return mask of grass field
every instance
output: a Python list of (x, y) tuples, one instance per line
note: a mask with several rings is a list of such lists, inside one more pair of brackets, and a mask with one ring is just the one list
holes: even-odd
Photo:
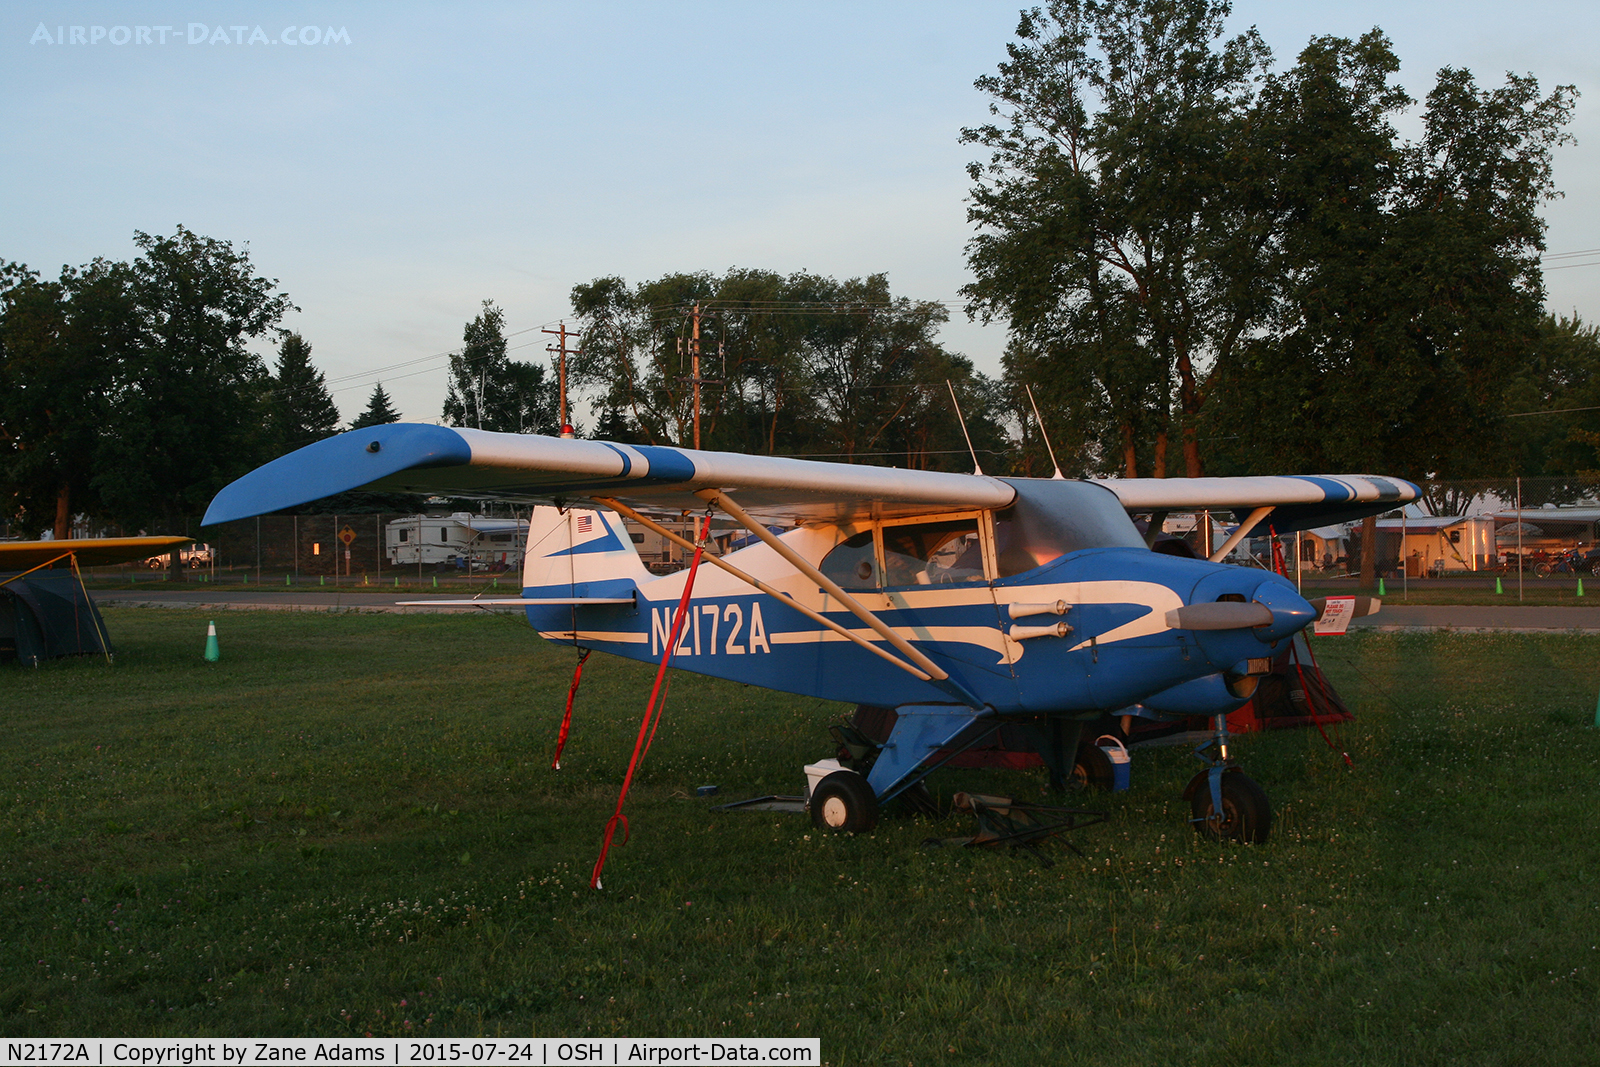
[[(824, 727), (846, 708), (678, 675), (663, 724), (629, 802), (633, 840), (613, 850), (600, 893), (586, 887), (648, 690), (648, 670), (613, 659), (590, 660), (562, 771), (548, 765), (574, 654), (539, 643), (515, 618), (232, 612), (220, 618), (222, 662), (202, 661), (206, 617), (175, 610), (107, 610), (118, 659), (0, 670), (5, 730), (0, 736), (0, 1027), (7, 1036), (303, 1035), (819, 1036), (829, 1063), (1594, 1064), (1600, 1033), (1600, 732), (1593, 726), (1600, 662), (1594, 638), (1503, 635), (1368, 635), (1320, 642), (1324, 666), (1360, 717), (1341, 732), (1352, 770), (1311, 731), (1243, 738), (1237, 754), (1274, 799), (1279, 823), (1265, 847), (1220, 846), (1195, 839), (1176, 794), (1196, 765), (1184, 749), (1137, 753), (1130, 793), (1087, 799), (1113, 819), (1076, 837), (1083, 859), (1056, 845), (1050, 870), (1023, 854), (924, 848), (925, 837), (961, 833), (963, 823), (891, 817), (860, 839), (817, 834), (802, 815), (711, 813), (694, 787), (717, 783), (725, 797), (800, 791), (800, 765), (827, 754)], [(1038, 794), (1036, 778), (959, 770), (936, 784)]]

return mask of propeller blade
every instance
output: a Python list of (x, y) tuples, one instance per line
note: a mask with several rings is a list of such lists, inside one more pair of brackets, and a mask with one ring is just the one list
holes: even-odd
[(1168, 628), (1192, 630), (1224, 630), (1252, 628), (1271, 624), (1274, 620), (1273, 612), (1266, 604), (1220, 601), (1187, 605), (1167, 612), (1165, 617)]

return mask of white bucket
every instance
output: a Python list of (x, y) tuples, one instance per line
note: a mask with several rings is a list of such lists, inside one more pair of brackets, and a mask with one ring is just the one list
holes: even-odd
[(1100, 735), (1095, 743), (1106, 755), (1112, 764), (1113, 774), (1113, 791), (1127, 791), (1130, 785), (1130, 767), (1131, 757), (1124, 743), (1118, 738), (1112, 735)]

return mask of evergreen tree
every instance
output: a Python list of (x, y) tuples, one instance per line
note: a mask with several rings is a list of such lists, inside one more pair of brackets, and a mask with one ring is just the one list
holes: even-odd
[(351, 424), (350, 429), (358, 429), (370, 426), (401, 422), (402, 415), (393, 408), (391, 400), (380, 382), (375, 386), (367, 407)]
[(287, 333), (280, 346), (271, 401), (271, 424), (274, 441), (279, 449), (286, 453), (337, 433), (340, 420), (339, 413), (326, 387), (325, 376), (310, 363), (312, 347), (297, 333)]

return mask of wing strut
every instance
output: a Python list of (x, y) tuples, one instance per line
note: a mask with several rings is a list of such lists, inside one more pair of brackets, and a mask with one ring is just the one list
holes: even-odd
[(1234, 533), (1209, 557), (1209, 561), (1215, 563), (1221, 563), (1256, 525), (1273, 512), (1274, 506), (1260, 506), (1253, 510), (1245, 521), (1239, 524)]
[[(814, 621), (924, 681), (935, 680), (928, 673), (892, 655), (888, 651), (799, 602), (789, 595), (750, 575), (713, 555), (705, 555), (706, 560), (734, 577), (775, 598)], [(696, 545), (613, 498), (593, 497), (594, 501), (614, 510), (676, 544), (688, 551), (693, 551)]]
[(923, 653), (822, 573), (783, 543), (720, 490), (706, 489), (695, 492), (697, 496), (717, 506), (754, 534), (808, 578), (812, 580), (937, 682), (975, 709), (985, 707), (984, 702), (970, 693)]

